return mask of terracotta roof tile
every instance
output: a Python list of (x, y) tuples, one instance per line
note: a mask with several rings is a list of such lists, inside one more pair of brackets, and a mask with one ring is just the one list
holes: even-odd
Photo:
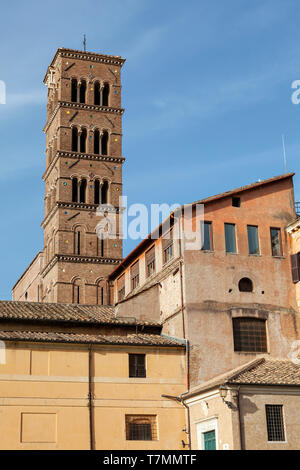
[(123, 318), (115, 316), (115, 308), (111, 306), (85, 305), (50, 303), (7, 301), (0, 301), (0, 320), (47, 321), (63, 322), (108, 324), (129, 325), (127, 324), (150, 325), (158, 326), (160, 323), (151, 322), (137, 321), (133, 318)]
[(16, 331), (0, 331), (0, 340), (5, 341), (16, 341), (58, 343), (71, 343), (94, 344), (130, 345), (153, 346), (165, 346), (184, 347), (184, 344), (179, 340), (178, 340), (164, 336), (149, 334), (142, 334), (122, 336), (108, 336), (100, 335), (78, 334), (54, 332)]
[(300, 385), (300, 364), (296, 364), (291, 361), (285, 360), (268, 360), (264, 359), (251, 367), (232, 376), (227, 379), (227, 383), (232, 384), (270, 385)]

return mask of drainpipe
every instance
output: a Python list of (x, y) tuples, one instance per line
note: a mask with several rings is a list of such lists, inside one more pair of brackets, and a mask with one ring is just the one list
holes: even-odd
[(242, 424), (241, 409), (240, 402), (241, 404), (240, 395), (240, 387), (238, 387), (237, 394), (237, 404), (238, 410), (239, 428), (240, 446), (240, 450), (245, 450), (244, 442)]
[(188, 436), (188, 447), (190, 451), (191, 449), (191, 445), (190, 422), (190, 412), (189, 408), (185, 403), (183, 397), (182, 399), (182, 395), (178, 396), (162, 395), (160, 395), (164, 398), (170, 399), (180, 403), (186, 408), (187, 412), (187, 432), (186, 432)]
[(93, 403), (92, 382), (92, 346), (90, 343), (88, 350), (88, 356), (89, 354), (88, 363), (89, 361), (88, 370), (88, 377), (89, 391), (88, 396), (89, 416), (90, 439), (90, 450), (95, 450), (94, 443), (94, 414)]

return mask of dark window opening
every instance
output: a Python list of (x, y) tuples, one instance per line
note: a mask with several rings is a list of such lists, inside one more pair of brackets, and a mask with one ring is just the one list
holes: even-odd
[(80, 152), (84, 153), (85, 151), (86, 153), (86, 142), (87, 132), (85, 128), (83, 128), (80, 137)]
[(80, 302), (80, 286), (75, 283), (73, 286), (73, 303), (75, 303), (79, 304)]
[(72, 151), (77, 152), (78, 150), (78, 131), (76, 127), (73, 127), (72, 130)]
[(240, 207), (241, 203), (241, 201), (240, 197), (232, 197), (232, 206), (235, 207)]
[(104, 181), (101, 188), (101, 203), (103, 204), (107, 204), (108, 202), (108, 182), (106, 181)]
[(95, 105), (99, 105), (101, 104), (100, 101), (101, 97), (100, 99), (101, 94), (100, 89), (100, 83), (98, 82), (97, 81), (94, 85), (94, 103)]
[(100, 133), (98, 129), (94, 131), (94, 154), (100, 154)]
[(103, 94), (102, 105), (105, 106), (109, 106), (109, 84), (106, 83), (104, 86), (103, 90)]
[(251, 280), (252, 279), (246, 278), (242, 278), (239, 282), (239, 286), (238, 284), (239, 290), (241, 292), (253, 292), (253, 284)]
[(145, 378), (146, 376), (146, 367), (145, 354), (129, 354), (129, 377), (138, 377)]
[(203, 233), (202, 231), (203, 239), (202, 250), (207, 251), (212, 251), (213, 249), (212, 230), (212, 223), (210, 222), (204, 222), (203, 227)]
[(298, 283), (300, 280), (300, 251), (299, 253), (291, 255), (291, 263), (292, 277), (293, 283)]
[(86, 99), (86, 81), (84, 80), (82, 81), (81, 82), (80, 87), (80, 91), (79, 95), (80, 95), (79, 97), (80, 103), (85, 103)]
[(28, 298), (28, 294), (29, 293), (25, 292), (25, 300), (29, 299)]
[(107, 155), (108, 153), (108, 133), (106, 130), (103, 134), (101, 144), (101, 154), (103, 155)]
[(76, 246), (76, 254), (80, 255), (81, 239), (81, 233), (79, 232), (77, 232), (76, 237), (77, 238), (76, 243), (77, 241)]
[(231, 224), (225, 223), (225, 239), (226, 249), (226, 253), (236, 253), (236, 241), (235, 224)]
[(267, 352), (266, 324), (266, 321), (262, 319), (252, 318), (234, 318), (233, 321), (234, 349), (234, 351), (239, 352), (251, 352), (260, 353)]
[(100, 184), (99, 180), (95, 180), (94, 183), (94, 204), (99, 204), (100, 202)]
[(72, 202), (78, 202), (78, 182), (77, 178), (73, 178), (72, 181)]
[(148, 250), (145, 257), (146, 259), (146, 277), (149, 277), (155, 273), (155, 246), (154, 246), (149, 250)]
[(79, 202), (81, 203), (85, 203), (86, 201), (86, 191), (87, 183), (86, 179), (82, 179), (81, 183), (80, 184), (80, 198)]
[(71, 101), (73, 102), (77, 102), (77, 81), (76, 79), (72, 79), (71, 82)]
[(285, 435), (283, 415), (283, 405), (266, 405), (266, 419), (267, 423), (268, 441), (273, 442), (280, 442), (285, 441)]
[(138, 261), (132, 265), (130, 269), (131, 279), (131, 289), (133, 290), (138, 287), (139, 283), (139, 261)]
[(251, 226), (247, 225), (248, 240), (249, 254), (252, 255), (258, 255), (259, 253), (259, 248), (258, 231), (258, 227), (256, 226)]
[(282, 247), (281, 234), (281, 230), (278, 228), (272, 228), (270, 229), (271, 233), (271, 240), (272, 256), (282, 256)]
[(142, 440), (146, 441), (157, 440), (156, 416), (149, 415), (151, 416), (141, 415), (126, 415), (126, 440)]

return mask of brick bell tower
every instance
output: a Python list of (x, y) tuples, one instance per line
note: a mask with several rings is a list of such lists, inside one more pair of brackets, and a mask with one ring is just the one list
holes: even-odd
[[(44, 81), (48, 88), (47, 121), (44, 130), (46, 134), (46, 170), (43, 176), (45, 184), (45, 215), (42, 225), (44, 232), (44, 266), (41, 273), (42, 281), (42, 302), (52, 302), (94, 304), (108, 304), (108, 294), (106, 280), (108, 275), (122, 259), (122, 240), (118, 238), (119, 228), (119, 199), (122, 194), (122, 165), (125, 160), (122, 156), (122, 115), (124, 111), (121, 107), (121, 69), (125, 60), (120, 57), (60, 48), (56, 53), (47, 71)], [(113, 209), (117, 215), (117, 235), (115, 239), (98, 237), (95, 229), (101, 218), (95, 210), (100, 204), (107, 206), (108, 214)]]

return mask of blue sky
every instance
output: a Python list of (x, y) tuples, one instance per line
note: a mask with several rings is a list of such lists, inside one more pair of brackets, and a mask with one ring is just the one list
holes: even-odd
[[(300, 5), (298, 0), (163, 0), (63, 1), (53, 0), (49, 3), (34, 1), (2, 2), (0, 18), (0, 79), (5, 81), (7, 88), (7, 105), (0, 105), (0, 186), (2, 207), (0, 299), (10, 299), (12, 286), (42, 245), (42, 228), (44, 187), (41, 177), (45, 167), (45, 137), (42, 130), (46, 115), (46, 88), (42, 81), (47, 67), (58, 47), (81, 49), (83, 33), (87, 34), (87, 50), (126, 57), (123, 73), (123, 105), (126, 109), (123, 124), (123, 153), (127, 160), (124, 167), (124, 192), (128, 197), (128, 203), (185, 203), (283, 173), (284, 169), (281, 135), (285, 134), (288, 170), (296, 172), (295, 183), (296, 200), (300, 201), (299, 179), (300, 175), (300, 106), (291, 103), (292, 82), (300, 78), (300, 32), (299, 23)], [(136, 245), (132, 240), (123, 246), (125, 255)]]

